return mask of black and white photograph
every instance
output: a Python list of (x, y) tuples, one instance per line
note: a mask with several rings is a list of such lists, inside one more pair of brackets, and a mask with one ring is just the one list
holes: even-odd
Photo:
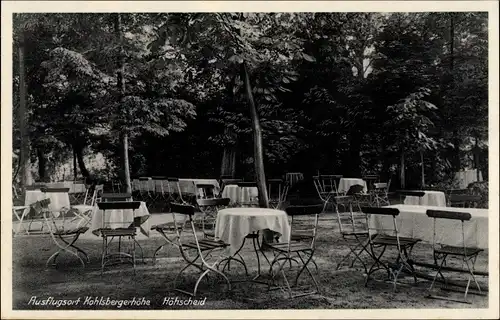
[[(2, 252), (2, 293), (2, 318), (9, 319), (45, 316), (95, 318), (95, 311), (115, 311), (114, 318), (135, 317), (167, 318), (173, 310), (176, 317), (208, 317), (211, 311), (225, 311), (217, 317), (252, 318), (252, 312), (284, 310), (275, 314), (260, 313), (260, 317), (335, 318), (348, 311), (360, 311), (349, 318), (498, 317), (498, 3), (478, 0), (461, 7), (460, 1), (330, 2), (217, 2), (163, 2), (105, 1), (94, 3), (42, 2), (17, 6), (2, 1), (2, 54)], [(307, 314), (293, 314), (293, 310), (307, 310)]]

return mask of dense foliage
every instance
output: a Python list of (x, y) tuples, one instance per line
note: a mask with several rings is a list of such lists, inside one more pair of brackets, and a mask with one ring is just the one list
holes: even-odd
[(120, 164), (123, 154), (121, 134), (128, 133), (131, 171), (132, 176), (153, 175), (216, 177), (223, 173), (254, 179), (252, 123), (241, 65), (245, 63), (261, 125), (266, 177), (279, 176), (290, 170), (308, 174), (339, 173), (349, 176), (377, 173), (398, 180), (403, 179), (409, 187), (440, 182), (466, 166), (480, 167), (486, 179), (488, 163), (488, 58), (487, 15), (483, 13), (451, 13), (265, 13), (200, 14), (134, 13), (121, 14), (120, 28), (116, 28), (115, 14), (18, 14), (14, 16), (14, 47), (24, 49), (24, 57), (19, 62), (19, 50), (14, 50), (14, 155), (19, 155), (22, 134), (19, 110), (19, 65), (24, 62), (27, 92), (26, 121), (31, 150), (31, 162), (38, 165), (37, 179), (47, 179), (56, 167), (73, 155), (83, 176), (97, 175), (83, 162), (83, 156), (99, 152), (106, 156), (110, 177), (121, 176)]

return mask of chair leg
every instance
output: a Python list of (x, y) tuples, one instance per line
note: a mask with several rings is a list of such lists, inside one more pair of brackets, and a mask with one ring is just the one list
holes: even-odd
[(52, 260), (52, 265), (55, 265), (56, 260), (60, 253), (65, 252), (66, 252), (78, 258), (78, 259), (81, 263), (83, 268), (85, 267), (85, 263), (81, 257), (78, 254), (79, 251), (75, 250), (76, 251), (69, 250), (69, 248), (74, 248), (80, 250), (82, 253), (83, 251), (79, 249), (72, 245), (77, 241), (78, 237), (79, 239), (79, 234), (74, 235), (74, 236), (71, 242), (68, 242), (63, 239), (63, 236), (59, 235), (58, 234), (58, 238), (51, 234), (51, 236), (54, 242), (59, 249), (53, 254), (49, 257), (46, 263), (47, 268)]
[(370, 278), (370, 275), (374, 272), (381, 269), (385, 269), (388, 270), (388, 269), (380, 260), (380, 259), (383, 255), (384, 254), (387, 247), (388, 246), (384, 246), (383, 245), (382, 250), (378, 256), (375, 253), (374, 249), (372, 245), (370, 245), (371, 251), (371, 257), (372, 257), (374, 261), (367, 273), (365, 283), (365, 288), (368, 284), (368, 282)]
[(82, 254), (85, 258), (88, 264), (90, 261), (90, 260), (88, 256), (85, 251), (84, 251), (78, 247), (74, 245), (74, 244), (78, 238), (78, 237), (73, 241), (70, 243), (67, 242), (64, 238), (60, 237), (61, 240), (68, 245), (77, 251), (77, 253), (78, 253)]
[(298, 255), (303, 264), (303, 266), (299, 272), (298, 273), (295, 280), (295, 286), (297, 286), (298, 282), (298, 280), (303, 271), (306, 270), (309, 275), (313, 281), (315, 285), (316, 289), (316, 292), (319, 292), (319, 285), (313, 274), (311, 272), (309, 268), (308, 269), (308, 264), (312, 261), (314, 251), (309, 254), (308, 257), (307, 261), (304, 261), (304, 260), (299, 252), (298, 251)]
[[(246, 239), (245, 237), (241, 245), (237, 251), (231, 256), (223, 259), (218, 262), (218, 266), (224, 262), (225, 260), (225, 263), (222, 269), (222, 273), (224, 271), (226, 267), (228, 267), (228, 271), (230, 271), (230, 261), (233, 260), (238, 262), (243, 265), (243, 266), (245, 270), (245, 275), (248, 276), (248, 272), (246, 264), (244, 260), (239, 253), (242, 249), (246, 241)], [(235, 258), (236, 255), (239, 255), (241, 259)]]

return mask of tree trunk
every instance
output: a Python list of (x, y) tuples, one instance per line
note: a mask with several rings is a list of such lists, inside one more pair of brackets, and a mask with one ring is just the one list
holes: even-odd
[(425, 187), (425, 173), (424, 162), (423, 151), (420, 151), (421, 165), (421, 184), (423, 190)]
[(221, 175), (228, 176), (235, 177), (236, 165), (236, 149), (232, 147), (225, 147), (223, 153), (222, 163), (221, 168)]
[(360, 133), (354, 129), (351, 133), (351, 139), (349, 147), (349, 158), (345, 160), (347, 163), (348, 170), (347, 171), (350, 177), (357, 178), (361, 178), (361, 161), (360, 154), (361, 148), (362, 138)]
[(44, 182), (48, 181), (48, 177), (45, 175), (47, 174), (46, 167), (46, 159), (44, 151), (43, 152), (42, 148), (38, 147), (37, 149), (38, 165), (39, 180), (43, 182)]
[(132, 192), (130, 176), (129, 163), (129, 156), (128, 149), (129, 151), (128, 142), (128, 134), (127, 132), (123, 132), (121, 137), (123, 148), (123, 155), (124, 175), (126, 189), (125, 191), (126, 193), (130, 193)]
[(454, 13), (450, 13), (450, 70), (453, 70), (454, 66)]
[[(121, 14), (116, 12), (115, 19), (115, 31), (118, 41), (120, 45), (120, 52), (118, 58), (118, 64), (117, 83), (120, 94), (120, 101), (123, 101), (125, 94), (124, 67), (124, 56), (122, 27)], [(124, 183), (126, 188), (125, 192), (130, 193), (132, 192), (130, 177), (129, 159), (128, 150), (129, 149), (128, 142), (128, 137), (127, 128), (122, 128), (121, 136), (123, 151), (123, 163)]]
[(248, 73), (245, 63), (241, 63), (241, 73), (244, 80), (245, 89), (249, 105), (253, 132), (254, 152), (254, 157), (255, 173), (259, 196), (259, 206), (262, 208), (268, 208), (269, 206), (265, 174), (264, 167), (263, 154), (262, 131), (259, 118), (254, 100), (253, 98), (252, 89)]
[(77, 165), (77, 157), (75, 147), (73, 144), (73, 171), (74, 181), (76, 181), (78, 176)]
[[(255, 173), (258, 191), (259, 201), (259, 206), (262, 208), (269, 208), (269, 203), (266, 182), (264, 167), (263, 155), (262, 132), (259, 117), (253, 97), (252, 89), (248, 73), (245, 62), (241, 63), (241, 75), (244, 81), (245, 90), (250, 108), (250, 112), (253, 132), (254, 152), (254, 157)], [(273, 242), (274, 232), (270, 230), (263, 230), (263, 244)]]
[(452, 162), (453, 170), (456, 171), (460, 171), (461, 167), (461, 155), (460, 148), (461, 142), (460, 138), (458, 138), (459, 133), (455, 131), (454, 133), (454, 137), (453, 142), (454, 147), (452, 151), (453, 153)]
[(24, 38), (21, 34), (22, 39), (18, 48), (19, 60), (19, 107), (18, 114), (19, 118), (20, 134), (21, 141), (20, 142), (20, 187), (23, 188), (27, 185), (32, 184), (30, 154), (30, 147), (29, 132), (26, 123), (28, 113), (26, 106), (26, 89), (25, 76)]
[(74, 148), (75, 153), (79, 168), (80, 168), (81, 175), (87, 179), (91, 178), (90, 177), (90, 174), (85, 165), (83, 154), (83, 147), (77, 144)]
[(479, 142), (479, 138), (476, 134), (475, 141), (475, 145), (473, 149), (474, 167), (476, 170), (476, 175), (477, 181), (481, 181), (480, 178), (480, 155)]
[(405, 187), (405, 155), (403, 150), (401, 153), (400, 174), (400, 183), (401, 189), (404, 189)]

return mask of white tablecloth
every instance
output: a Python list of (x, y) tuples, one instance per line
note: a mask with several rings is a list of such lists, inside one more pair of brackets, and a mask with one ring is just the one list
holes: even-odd
[(78, 183), (76, 184), (72, 181), (63, 181), (61, 182), (57, 182), (43, 183), (46, 187), (53, 188), (69, 188), (69, 193), (85, 193), (86, 189), (85, 184)]
[(404, 204), (407, 205), (433, 206), (446, 207), (446, 198), (444, 192), (438, 191), (424, 191), (424, 195), (422, 197), (414, 196), (406, 196), (404, 200)]
[[(400, 205), (393, 205), (388, 208), (396, 208), (400, 210), (400, 214), (396, 218), (398, 229), (400, 236), (418, 238), (425, 242), (432, 243), (433, 235), (433, 219), (426, 216), (426, 210), (430, 209), (450, 211), (467, 212), (471, 214), (472, 218), (464, 223), (464, 229), (466, 245), (471, 247), (476, 246), (484, 249), (488, 248), (488, 209), (466, 208), (459, 208), (428, 206)], [(456, 220), (436, 219), (436, 242), (447, 245), (458, 246), (462, 246), (461, 222)], [(392, 216), (384, 216), (370, 215), (370, 225), (381, 229), (393, 229)]]
[(257, 203), (258, 195), (258, 191), (257, 187), (240, 187), (236, 185), (226, 185), (222, 193), (222, 198), (230, 198), (230, 204), (240, 204)]
[(367, 190), (367, 186), (366, 182), (362, 179), (358, 178), (341, 178), (339, 182), (338, 188), (338, 192), (346, 193), (350, 188), (351, 186), (356, 185), (361, 185), (363, 186), (363, 190), (366, 194)]
[[(103, 224), (103, 211), (99, 209), (97, 205), (94, 207), (92, 215), (91, 230), (95, 235), (99, 235), (98, 230), (103, 227), (110, 228), (126, 228), (130, 226), (133, 222), (135, 217), (149, 217), (149, 212), (146, 206), (145, 202), (141, 202), (140, 207), (135, 210), (106, 210), (105, 215), (104, 227)], [(140, 230), (144, 235), (149, 236), (150, 228), (150, 223), (148, 218), (140, 225)]]
[[(478, 181), (477, 173), (477, 169), (471, 169), (473, 170), (468, 170), (460, 171), (455, 173), (455, 182), (457, 182), (459, 186), (459, 189), (466, 189), (470, 183)], [(480, 170), (479, 173), (479, 181), (483, 181), (482, 174)]]
[[(154, 192), (152, 191), (160, 192), (162, 191), (161, 186), (163, 186), (163, 191), (168, 192), (170, 187), (170, 192), (178, 192), (177, 185), (175, 182), (170, 182), (167, 180), (159, 180), (139, 181), (137, 178), (132, 181), (133, 190), (147, 191)], [(196, 194), (195, 184), (209, 184), (214, 186), (214, 191), (217, 195), (220, 191), (219, 182), (215, 179), (200, 179), (181, 178), (179, 181), (179, 186), (182, 194)]]
[(70, 208), (70, 202), (68, 193), (64, 192), (58, 193), (44, 193), (39, 190), (27, 190), (25, 198), (25, 205), (28, 206), (38, 201), (48, 198), (51, 200), (49, 207), (50, 211), (60, 211), (64, 207), (68, 209)]
[(230, 245), (229, 250), (229, 254), (234, 254), (242, 244), (246, 235), (262, 230), (269, 229), (281, 234), (280, 241), (288, 241), (290, 233), (290, 225), (288, 221), (288, 217), (285, 211), (271, 209), (257, 208), (229, 208), (218, 211), (215, 229), (215, 238), (222, 240)]

